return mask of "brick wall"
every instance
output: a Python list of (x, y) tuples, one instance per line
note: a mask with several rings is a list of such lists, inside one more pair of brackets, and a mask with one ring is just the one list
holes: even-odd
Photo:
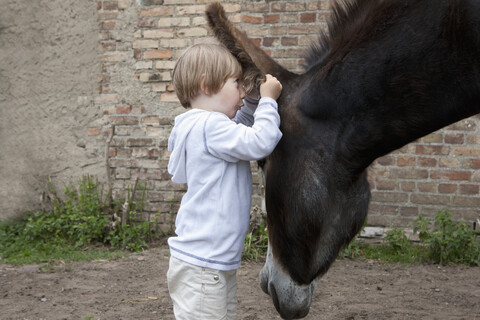
[[(165, 230), (171, 227), (171, 214), (175, 213), (186, 186), (172, 185), (166, 170), (168, 159), (166, 144), (174, 116), (185, 111), (180, 106), (171, 85), (171, 74), (176, 60), (185, 48), (210, 37), (203, 16), (207, 0), (97, 0), (100, 28), (99, 41), (102, 52), (99, 58), (102, 66), (98, 84), (98, 96), (95, 102), (103, 111), (102, 125), (90, 128), (88, 134), (105, 139), (115, 130), (109, 153), (116, 196), (121, 197), (126, 187), (131, 186), (136, 179), (147, 188), (147, 211), (153, 213), (161, 210)], [(480, 167), (480, 139), (479, 118), (474, 116), (426, 137), (376, 161), (370, 170), (370, 178), (373, 196), (369, 217), (370, 225), (405, 225), (420, 212), (430, 215), (443, 208), (449, 208), (460, 218), (472, 221), (480, 215), (480, 200), (479, 196), (480, 172), (474, 171)], [(325, 21), (329, 14), (329, 0), (321, 1), (222, 1), (229, 18), (277, 61), (291, 71), (301, 72), (301, 53), (316, 37), (317, 30), (326, 27)], [(254, 174), (254, 205), (261, 206), (262, 182), (261, 175)], [(252, 168), (257, 172), (256, 164), (252, 163)]]
[(376, 225), (406, 225), (419, 213), (434, 217), (437, 211), (444, 209), (450, 210), (457, 219), (463, 219), (471, 224), (480, 217), (480, 117), (476, 116), (458, 122), (425, 137), (375, 161), (370, 170), (370, 180), (373, 199), (370, 206), (369, 223)]

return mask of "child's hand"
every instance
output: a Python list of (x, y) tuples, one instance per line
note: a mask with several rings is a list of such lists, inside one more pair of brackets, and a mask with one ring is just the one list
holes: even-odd
[(263, 82), (260, 86), (260, 96), (263, 97), (269, 97), (274, 99), (275, 101), (280, 95), (282, 90), (282, 86), (281, 84), (276, 78), (269, 74), (268, 75), (267, 73), (265, 82)]

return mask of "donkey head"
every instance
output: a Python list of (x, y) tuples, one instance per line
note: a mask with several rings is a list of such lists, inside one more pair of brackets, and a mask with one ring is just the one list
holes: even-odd
[(480, 112), (480, 29), (479, 24), (480, 6), (476, 0), (455, 1), (415, 0), (335, 0), (333, 4), (333, 13), (328, 26), (328, 33), (321, 33), (318, 42), (312, 46), (306, 56), (307, 68), (304, 74), (294, 74), (284, 69), (229, 22), (220, 4), (212, 3), (207, 10), (208, 22), (217, 39), (227, 47), (240, 63), (252, 86), (267, 73), (271, 73), (281, 81), (283, 90), (278, 102), (283, 136), (273, 153), (267, 158), (263, 168), (266, 175), (266, 202), (269, 237), (269, 249), (265, 266), (260, 276), (262, 290), (270, 294), (277, 309), (283, 318), (290, 319), (305, 316), (308, 312), (317, 278), (326, 272), (344, 245), (348, 244), (360, 230), (367, 215), (370, 193), (365, 170), (373, 160), (446, 125)]
[[(272, 154), (267, 158), (263, 167), (266, 177), (266, 196), (267, 219), (269, 234), (269, 249), (266, 263), (260, 275), (262, 289), (271, 296), (275, 306), (284, 319), (303, 317), (308, 313), (317, 277), (326, 272), (341, 248), (351, 240), (363, 225), (367, 211), (369, 192), (366, 176), (363, 172), (353, 174), (342, 166), (337, 159), (336, 138), (341, 122), (326, 121), (333, 113), (328, 109), (336, 107), (328, 97), (327, 92), (328, 88), (323, 87), (318, 74), (314, 71), (301, 75), (297, 75), (284, 69), (254, 44), (228, 21), (220, 4), (214, 3), (207, 8), (207, 19), (217, 39), (227, 47), (241, 64), (249, 84), (258, 85), (258, 81), (267, 73), (271, 73), (281, 81), (283, 86), (282, 94), (278, 101), (283, 137)], [(322, 114), (323, 119), (312, 117), (311, 113)], [(318, 105), (324, 110), (318, 111)]]

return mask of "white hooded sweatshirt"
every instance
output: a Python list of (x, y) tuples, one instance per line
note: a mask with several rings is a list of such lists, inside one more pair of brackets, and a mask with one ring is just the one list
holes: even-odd
[(240, 267), (241, 255), (249, 221), (251, 203), (252, 183), (250, 161), (264, 158), (272, 152), (282, 135), (279, 129), (280, 121), (276, 101), (270, 98), (261, 98), (255, 112), (255, 102), (245, 99), (245, 104), (232, 121), (223, 113), (194, 109), (175, 117), (175, 124), (168, 141), (168, 150), (172, 151), (167, 169), (174, 183), (187, 184), (187, 191), (183, 197), (177, 214), (175, 236), (168, 239), (172, 256), (195, 265), (220, 270), (234, 270)]

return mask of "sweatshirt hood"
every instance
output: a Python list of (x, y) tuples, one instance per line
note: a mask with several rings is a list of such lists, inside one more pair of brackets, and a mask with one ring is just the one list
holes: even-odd
[(168, 171), (172, 176), (172, 182), (179, 184), (187, 183), (186, 170), (186, 140), (190, 132), (198, 121), (201, 113), (206, 113), (205, 111), (197, 109), (193, 109), (176, 117), (175, 120), (174, 126), (168, 140), (168, 151), (173, 153), (171, 153), (168, 165)]

